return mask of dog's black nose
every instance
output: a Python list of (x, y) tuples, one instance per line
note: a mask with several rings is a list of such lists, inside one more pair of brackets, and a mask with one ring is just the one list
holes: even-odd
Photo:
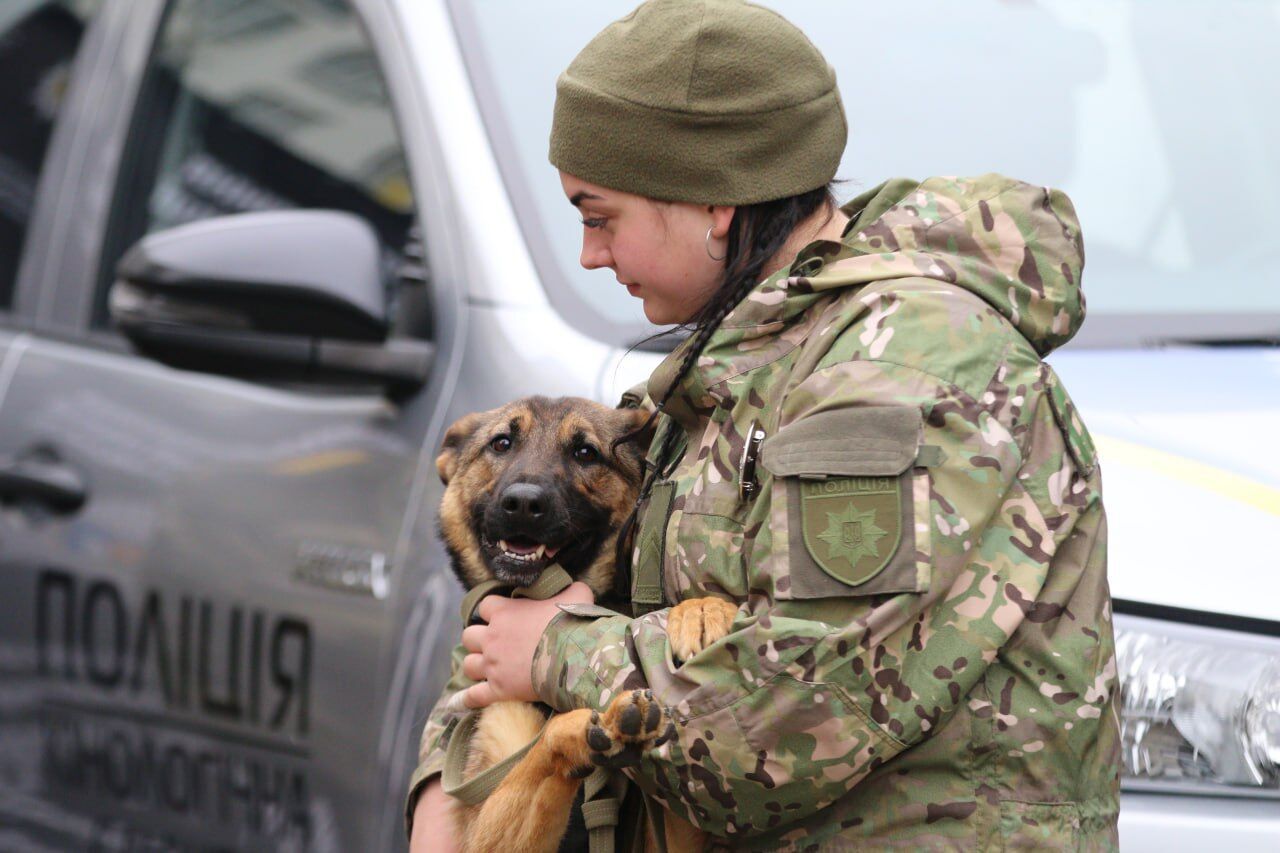
[(548, 500), (546, 492), (542, 487), (528, 483), (518, 483), (505, 488), (500, 498), (500, 506), (504, 514), (513, 521), (540, 521), (548, 508)]

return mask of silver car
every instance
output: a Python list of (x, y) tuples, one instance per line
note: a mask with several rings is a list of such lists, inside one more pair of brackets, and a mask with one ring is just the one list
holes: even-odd
[[(403, 848), (403, 799), (424, 717), (446, 679), (460, 593), (434, 529), (440, 489), (433, 462), (443, 429), (459, 415), (531, 393), (580, 395), (613, 402), (662, 358), (636, 303), (607, 275), (578, 267), (578, 226), (545, 156), (555, 77), (582, 44), (635, 0), (0, 0), (0, 850), (269, 849), (366, 850)], [(852, 130), (842, 174), (850, 196), (889, 175), (998, 171), (1067, 189), (1078, 206), (1088, 243), (1089, 320), (1081, 337), (1053, 358), (1098, 440), (1106, 466), (1125, 734), (1122, 842), (1130, 849), (1274, 849), (1280, 836), (1280, 589), (1273, 544), (1280, 536), (1280, 468), (1258, 439), (1280, 429), (1279, 289), (1280, 112), (1273, 46), (1280, 42), (1280, 2), (1256, 0), (1148, 4), (1140, 0), (865, 4), (776, 0), (836, 65)]]

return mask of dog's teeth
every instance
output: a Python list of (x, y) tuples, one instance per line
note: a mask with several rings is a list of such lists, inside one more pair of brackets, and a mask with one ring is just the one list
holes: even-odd
[(539, 544), (536, 550), (533, 555), (532, 555), (534, 559), (542, 559), (547, 549), (546, 548), (545, 544)]
[(501, 550), (505, 552), (510, 552), (510, 549), (506, 540), (499, 540), (498, 544)]

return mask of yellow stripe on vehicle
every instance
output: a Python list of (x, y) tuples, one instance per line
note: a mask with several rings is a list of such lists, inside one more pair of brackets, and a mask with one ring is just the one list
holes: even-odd
[(334, 450), (311, 454), (284, 461), (274, 466), (273, 473), (291, 476), (314, 474), (323, 471), (360, 464), (368, 460), (370, 454), (361, 450)]
[(1145, 469), (1195, 486), (1275, 515), (1280, 515), (1280, 490), (1242, 475), (1172, 453), (1108, 436), (1094, 434), (1093, 438), (1098, 449), (1104, 468), (1109, 461), (1124, 465)]

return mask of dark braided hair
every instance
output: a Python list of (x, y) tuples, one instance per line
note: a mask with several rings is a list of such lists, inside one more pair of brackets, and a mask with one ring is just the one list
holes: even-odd
[[(709, 339), (724, 319), (761, 280), (764, 267), (784, 246), (796, 227), (825, 206), (834, 209), (835, 201), (831, 183), (807, 192), (786, 198), (737, 207), (728, 232), (724, 274), (719, 286), (698, 314), (685, 323), (661, 334), (693, 329), (677, 373), (653, 412), (643, 425), (616, 440), (613, 448), (651, 427), (676, 389), (695, 363)], [(653, 466), (648, 465), (636, 503), (621, 529), (616, 540), (615, 592), (624, 599), (630, 599), (631, 557), (639, 509), (649, 497), (654, 485), (677, 460), (668, 460), (679, 437), (679, 428), (673, 424), (665, 430)]]

